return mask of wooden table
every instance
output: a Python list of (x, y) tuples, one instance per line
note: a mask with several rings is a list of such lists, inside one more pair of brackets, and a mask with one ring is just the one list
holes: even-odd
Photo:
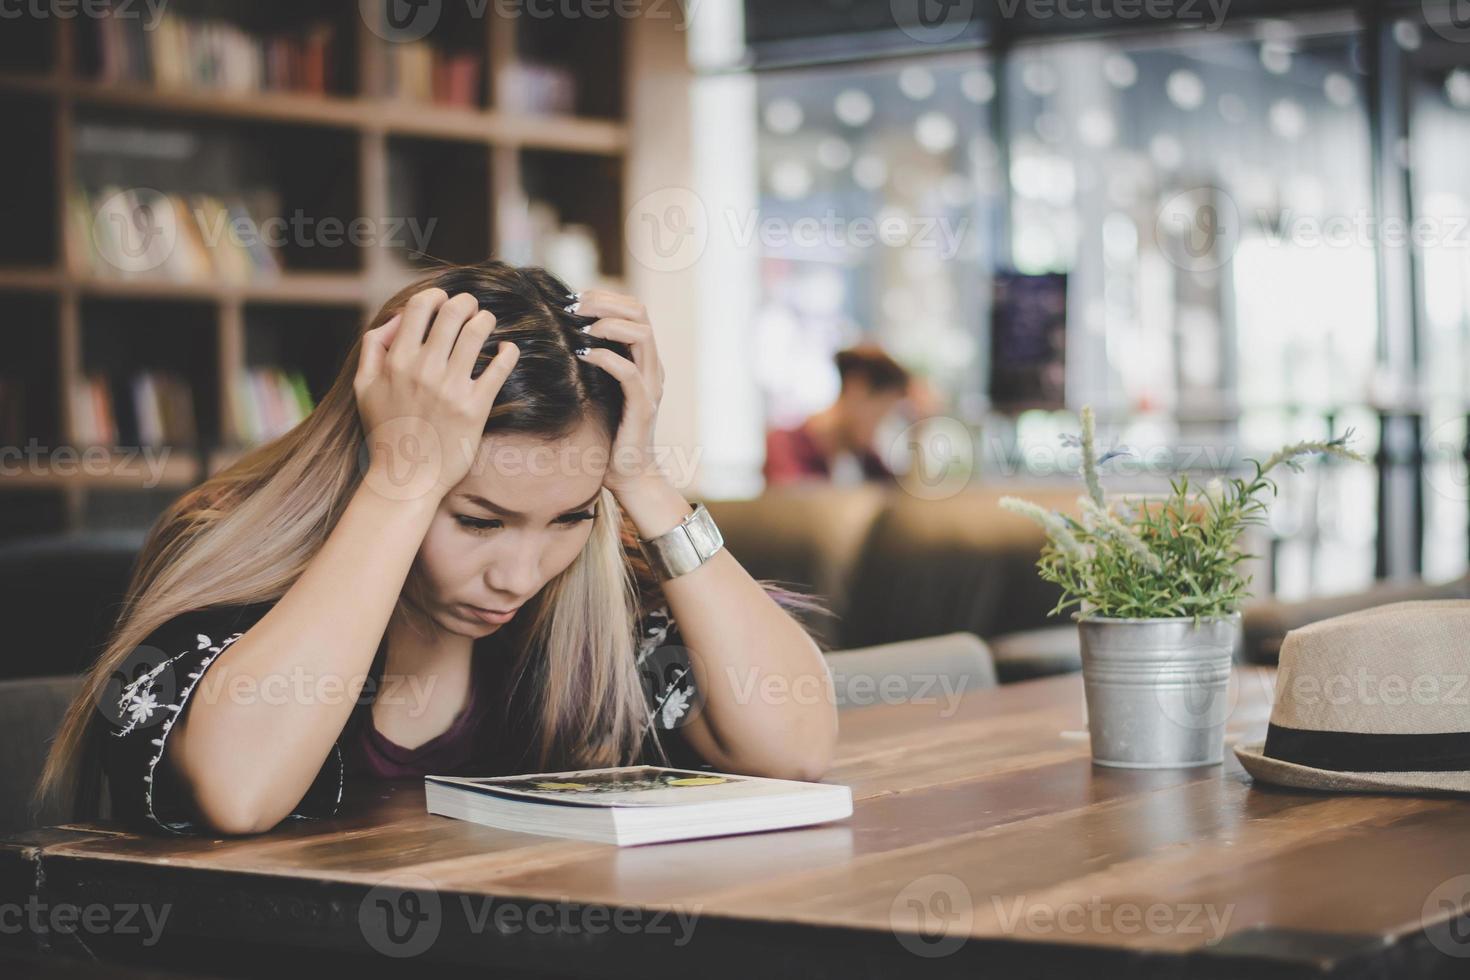
[[(369, 969), (396, 967), (408, 975), (531, 974), (630, 977), (1112, 976), (1211, 977), (1470, 975), (1469, 901), (1470, 837), (1470, 803), (1461, 799), (1311, 794), (1252, 786), (1238, 765), (1158, 772), (1097, 769), (1088, 762), (1080, 679), (1074, 675), (967, 694), (956, 701), (862, 707), (845, 713), (839, 763), (827, 779), (851, 785), (857, 805), (850, 820), (803, 829), (627, 848), (504, 832), (426, 814), (420, 784), (362, 784), (338, 820), (292, 823), (264, 836), (218, 840), (141, 837), (100, 823), (56, 828), (12, 840), (0, 852), (0, 886), (7, 902), (38, 894), (41, 903), (168, 908), (161, 941), (143, 950), (103, 928), (78, 938), (105, 957), (193, 963), (202, 972), (236, 964)], [(1230, 737), (1260, 738), (1268, 714), (1272, 674), (1252, 668), (1238, 673)]]

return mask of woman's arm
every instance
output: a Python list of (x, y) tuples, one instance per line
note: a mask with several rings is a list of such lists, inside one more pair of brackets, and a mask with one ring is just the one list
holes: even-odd
[[(782, 609), (728, 552), (723, 549), (696, 570), (663, 583), (663, 590), (688, 648), (697, 688), (703, 692), (703, 710), (681, 729), (692, 746), (715, 767), (750, 774), (816, 780), (831, 766), (838, 726), (832, 682), (823, 654), (803, 626)], [(584, 291), (574, 311), (596, 320), (586, 328), (589, 335), (628, 344), (631, 360), (606, 347), (592, 347), (584, 357), (620, 380), (626, 401), (604, 481), (645, 540), (668, 531), (690, 512), (690, 505), (657, 466), (654, 432), (664, 376), (647, 310), (635, 298), (602, 290)]]
[[(410, 568), (442, 497), (468, 471), (493, 400), (519, 353), (511, 344), (474, 380), (472, 368), (495, 323), (468, 293), (451, 298), (434, 288), (415, 295), (400, 315), (364, 335), (361, 360), (354, 383), (371, 459), (363, 481), (320, 550), (277, 603), (216, 660), (171, 735), (169, 757), (205, 823), (224, 833), (251, 833), (269, 829), (286, 816), (305, 794), (351, 713)], [(270, 690), (309, 695), (301, 698), (264, 696)]]
[[(703, 708), (679, 729), (692, 747), (718, 770), (781, 778), (817, 780), (830, 768), (839, 727), (831, 678), (822, 652), (802, 625), (776, 603), (727, 550), (722, 549), (698, 569), (661, 583), (669, 608), (687, 647)], [(688, 502), (667, 479), (652, 478), (645, 484), (623, 490), (617, 499), (645, 540), (670, 530), (692, 510)]]

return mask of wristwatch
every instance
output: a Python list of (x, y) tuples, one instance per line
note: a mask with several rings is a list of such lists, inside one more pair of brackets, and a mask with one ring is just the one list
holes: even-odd
[(724, 546), (724, 538), (703, 503), (694, 505), (694, 510), (672, 529), (652, 539), (639, 539), (644, 551), (660, 578), (666, 580), (686, 574), (701, 566)]

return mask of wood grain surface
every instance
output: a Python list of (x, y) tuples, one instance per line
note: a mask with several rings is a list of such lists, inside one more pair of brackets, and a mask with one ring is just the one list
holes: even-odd
[[(107, 824), (76, 824), (13, 840), (0, 855), (0, 882), (42, 881), (43, 900), (165, 902), (175, 911), (166, 931), (174, 949), (300, 946), (364, 957), (364, 962), (471, 967), (493, 951), (504, 966), (543, 975), (612, 976), (793, 974), (836, 977), (908, 975), (1068, 976), (1093, 970), (1144, 976), (1470, 976), (1469, 929), (1470, 802), (1461, 798), (1314, 794), (1253, 785), (1228, 753), (1226, 765), (1164, 772), (1105, 769), (1090, 764), (1080, 677), (1069, 676), (911, 703), (869, 706), (843, 713), (839, 762), (824, 780), (851, 786), (856, 810), (849, 820), (783, 831), (622, 848), (491, 829), (426, 813), (420, 783), (363, 783), (350, 787), (342, 815), (330, 821), (294, 821), (250, 839), (140, 836)], [(1273, 674), (1254, 668), (1237, 672), (1228, 739), (1259, 739), (1269, 714)], [(384, 933), (393, 915), (426, 921), (433, 940), (397, 958), (404, 930)]]

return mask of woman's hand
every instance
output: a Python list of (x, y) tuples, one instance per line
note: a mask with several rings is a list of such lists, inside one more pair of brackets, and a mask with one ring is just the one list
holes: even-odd
[(518, 348), (510, 342), (501, 342), (492, 360), (477, 379), (470, 374), (496, 322), (492, 312), (480, 309), (474, 295), (465, 292), (450, 298), (443, 289), (431, 288), (414, 294), (400, 313), (364, 334), (354, 388), (366, 438), (368, 459), (365, 482), (382, 495), (395, 500), (424, 499), (436, 504), (468, 473), (478, 453), (485, 423), (495, 398), (519, 356)]
[(654, 434), (663, 388), (664, 375), (646, 308), (633, 297), (602, 290), (589, 290), (580, 294), (575, 310), (579, 315), (599, 318), (585, 329), (590, 335), (630, 345), (631, 361), (607, 348), (590, 347), (582, 358), (605, 370), (620, 382), (625, 396), (623, 414), (617, 436), (611, 449), (604, 485), (621, 499), (630, 491), (638, 489), (650, 481), (664, 481), (664, 475), (657, 467)]

